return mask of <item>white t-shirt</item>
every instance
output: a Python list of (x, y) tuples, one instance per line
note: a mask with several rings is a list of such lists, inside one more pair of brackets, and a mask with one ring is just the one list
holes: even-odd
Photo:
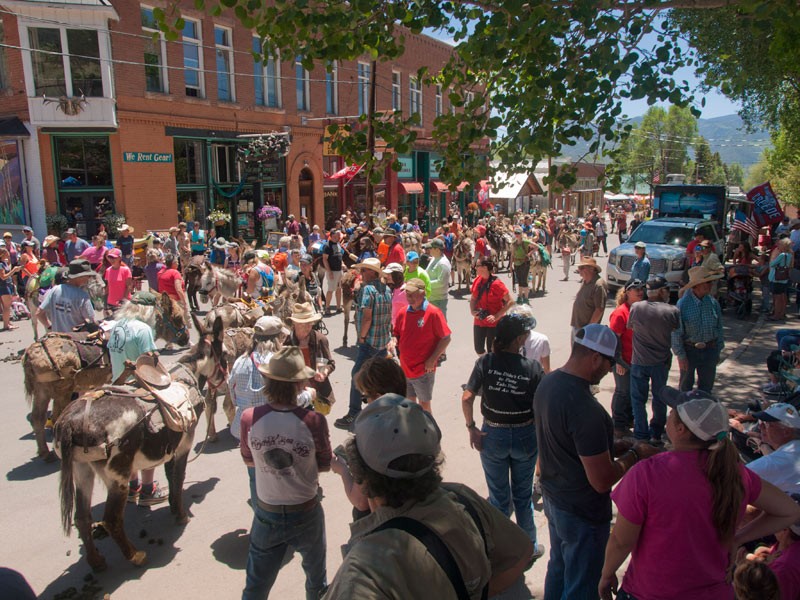
[(748, 463), (746, 467), (787, 494), (800, 493), (800, 440), (793, 440), (783, 445), (774, 452)]
[(533, 331), (530, 331), (528, 337), (519, 352), (526, 358), (537, 361), (541, 364), (541, 359), (550, 355), (550, 346), (548, 337), (544, 334)]

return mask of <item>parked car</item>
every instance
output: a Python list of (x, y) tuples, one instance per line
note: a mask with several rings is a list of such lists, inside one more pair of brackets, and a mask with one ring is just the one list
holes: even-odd
[(717, 254), (722, 257), (724, 253), (724, 243), (719, 234), (719, 227), (716, 221), (694, 218), (670, 217), (641, 222), (625, 243), (610, 251), (607, 268), (607, 281), (609, 288), (614, 289), (624, 286), (630, 279), (632, 266), (636, 258), (634, 244), (642, 240), (647, 246), (647, 255), (651, 264), (650, 275), (663, 275), (669, 283), (671, 291), (677, 292), (686, 267), (686, 247), (697, 231), (713, 242)]

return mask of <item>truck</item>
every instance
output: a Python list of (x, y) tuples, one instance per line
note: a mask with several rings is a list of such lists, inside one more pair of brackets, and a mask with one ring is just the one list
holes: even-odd
[(682, 183), (670, 183), (655, 186), (652, 204), (653, 218), (676, 217), (712, 220), (719, 224), (724, 224), (727, 210), (727, 188), (723, 185), (687, 185)]

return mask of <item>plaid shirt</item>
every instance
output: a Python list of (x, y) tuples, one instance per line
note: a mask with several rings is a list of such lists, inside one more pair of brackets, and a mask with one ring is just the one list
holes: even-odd
[(391, 338), (392, 314), (392, 291), (384, 283), (377, 281), (362, 284), (356, 296), (355, 302), (356, 306), (356, 329), (360, 337), (364, 309), (372, 309), (372, 318), (365, 342), (375, 348), (383, 348), (388, 344)]
[(677, 306), (680, 312), (680, 327), (672, 333), (672, 351), (678, 357), (683, 359), (686, 355), (685, 344), (692, 343), (715, 341), (715, 347), (721, 351), (724, 346), (723, 328), (720, 304), (709, 294), (699, 300), (690, 289), (678, 302)]

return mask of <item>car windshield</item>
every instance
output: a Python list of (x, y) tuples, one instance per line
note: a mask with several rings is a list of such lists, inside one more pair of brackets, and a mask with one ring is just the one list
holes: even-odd
[(666, 244), (686, 247), (693, 236), (694, 232), (694, 227), (677, 225), (668, 226), (662, 225), (655, 225), (651, 223), (643, 223), (632, 233), (628, 241), (629, 243), (643, 242), (647, 244)]

